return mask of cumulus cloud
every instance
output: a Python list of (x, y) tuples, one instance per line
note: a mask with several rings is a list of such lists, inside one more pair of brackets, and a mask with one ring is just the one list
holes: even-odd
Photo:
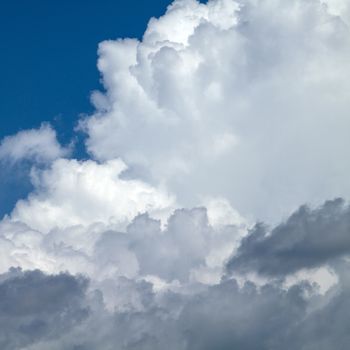
[[(106, 222), (94, 223), (87, 226), (82, 224), (65, 227), (56, 227), (48, 231), (40, 231), (10, 217), (2, 221), (0, 225), (1, 258), (0, 265), (0, 272), (5, 272), (12, 266), (19, 266), (26, 269), (38, 268), (49, 273), (57, 273), (61, 271), (84, 274), (106, 287), (106, 292), (116, 287), (115, 280), (121, 277), (138, 280), (142, 279), (154, 284), (155, 290), (199, 283), (212, 284), (220, 281), (225, 261), (237, 247), (246, 230), (246, 225), (225, 225), (213, 227), (209, 223), (206, 208), (176, 210), (164, 224), (146, 214), (139, 215), (123, 230), (118, 230), (119, 226)], [(116, 304), (112, 299), (108, 302)]]
[[(350, 210), (347, 200), (336, 199), (314, 207), (326, 198), (348, 197), (350, 193), (348, 151), (350, 145), (348, 112), (350, 60), (349, 7), (345, 0), (294, 0), (288, 1), (212, 0), (205, 4), (192, 0), (175, 0), (162, 18), (150, 20), (142, 40), (128, 39), (102, 42), (99, 47), (99, 67), (106, 92), (91, 95), (96, 112), (78, 123), (87, 135), (86, 147), (91, 156), (89, 160), (65, 159), (68, 151), (57, 143), (55, 131), (47, 124), (4, 139), (0, 147), (0, 157), (11, 161), (34, 160), (30, 178), (34, 188), (27, 198), (18, 201), (13, 210), (0, 223), (0, 345), (1, 349), (44, 350), (172, 349), (176, 350), (261, 349), (342, 350), (349, 344), (349, 298)], [(273, 229), (262, 223), (251, 226), (258, 219), (270, 219)], [(301, 203), (308, 203), (290, 215)]]
[(81, 122), (88, 135), (87, 148), (96, 159), (106, 160), (121, 156), (130, 167), (131, 173), (154, 183), (164, 183), (178, 196), (180, 203), (186, 206), (198, 205), (200, 196), (226, 197), (242, 213), (257, 219), (277, 222), (282, 215), (287, 215), (302, 203), (318, 204), (329, 198), (349, 196), (347, 151), (350, 147), (348, 134), (349, 122), (348, 114), (350, 61), (350, 39), (347, 19), (348, 5), (346, 1), (300, 1), (251, 1), (214, 0), (204, 4), (189, 0), (174, 2), (163, 17), (151, 20), (141, 41), (131, 39), (102, 42), (99, 47), (98, 67), (101, 73), (106, 91), (93, 93), (92, 100), (96, 107), (96, 113)]
[(32, 160), (41, 163), (46, 163), (65, 156), (69, 154), (69, 148), (64, 148), (57, 142), (56, 133), (49, 124), (43, 123), (39, 129), (30, 129), (21, 131), (14, 135), (5, 137), (1, 142), (0, 147), (0, 159), (15, 163), (24, 160)]
[[(144, 282), (137, 282), (125, 279), (119, 283), (118, 295), (127, 294), (140, 299), (137, 306), (130, 305), (124, 310), (109, 310), (104, 307), (103, 300), (96, 291), (86, 289), (86, 281), (67, 275), (44, 275), (39, 272), (27, 272), (0, 282), (0, 289), (2, 297), (1, 306), (10, 304), (17, 301), (20, 308), (15, 304), (7, 310), (6, 306), (0, 309), (0, 318), (8, 318), (7, 311), (14, 315), (14, 309), (18, 311), (12, 322), (4, 324), (3, 348), (7, 350), (24, 348), (32, 350), (55, 349), (97, 349), (102, 350), (113, 349), (147, 349), (160, 350), (166, 348), (177, 350), (202, 349), (281, 349), (324, 350), (346, 348), (349, 338), (349, 327), (347, 322), (349, 298), (349, 283), (344, 279), (341, 283), (341, 289), (333, 290), (326, 296), (320, 298), (314, 291), (312, 286), (305, 281), (287, 290), (282, 289), (279, 284), (270, 284), (258, 289), (253, 283), (246, 283), (242, 288), (233, 280), (224, 282), (193, 294), (181, 294), (168, 291), (160, 294), (153, 293), (150, 283)], [(24, 331), (30, 327), (38, 329), (36, 333)], [(9, 291), (16, 290), (14, 297)], [(24, 298), (29, 295), (31, 303)]]
[(88, 225), (100, 222), (105, 223), (124, 224), (130, 221), (139, 213), (148, 212), (161, 217), (170, 212), (175, 202), (173, 197), (160, 189), (159, 190), (141, 181), (135, 180), (127, 180), (120, 177), (127, 167), (122, 160), (116, 159), (100, 164), (91, 160), (85, 161), (79, 161), (72, 159), (58, 159), (47, 169), (32, 169), (32, 182), (35, 188), (34, 192), (26, 199), (18, 202), (11, 215), (12, 219), (28, 224), (32, 228), (45, 232), (57, 227), (62, 228), (77, 225)]
[[(39, 271), (29, 272), (14, 269), (0, 276), (0, 320), (11, 320), (5, 325), (2, 341), (4, 349), (15, 349), (25, 345), (27, 349), (122, 349), (162, 349), (166, 346), (175, 350), (231, 348), (250, 349), (331, 349), (348, 342), (347, 310), (350, 288), (348, 273), (350, 248), (347, 244), (349, 209), (340, 199), (323, 204), (321, 208), (311, 210), (303, 207), (261, 240), (271, 240), (271, 248), (264, 249), (257, 242), (256, 254), (244, 255), (248, 242), (253, 245), (256, 239), (256, 231), (251, 232), (236, 249), (242, 237), (238, 227), (233, 225), (211, 227), (204, 208), (176, 210), (162, 230), (161, 223), (145, 214), (136, 217), (124, 232), (115, 231), (110, 227), (99, 225), (92, 227), (74, 227), (42, 233), (32, 230), (27, 226), (11, 220), (3, 221), (1, 227), (2, 271), (17, 264), (29, 270), (39, 265), (48, 275)], [(321, 294), (317, 283), (300, 279), (286, 287), (284, 281), (292, 271), (310, 266), (308, 261), (313, 261), (312, 267), (330, 264), (337, 277), (337, 282)], [(268, 266), (273, 273), (277, 271), (279, 279), (268, 278), (262, 285), (247, 280), (238, 282), (232, 277), (221, 279), (226, 269), (232, 270), (242, 265), (259, 274), (262, 266)], [(326, 257), (321, 254), (327, 245), (332, 245)], [(61, 272), (66, 270), (79, 275), (75, 277)], [(233, 258), (226, 264), (232, 251), (236, 251)], [(90, 277), (89, 284), (80, 274)], [(304, 255), (303, 245), (299, 242), (304, 243), (308, 259)], [(281, 247), (281, 253), (276, 253), (277, 247)], [(328, 322), (329, 318), (333, 320), (331, 328)], [(330, 231), (335, 241), (330, 239)]]

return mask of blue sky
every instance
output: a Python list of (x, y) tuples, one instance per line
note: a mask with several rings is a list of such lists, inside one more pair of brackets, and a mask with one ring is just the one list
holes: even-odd
[[(92, 112), (92, 107), (89, 100), (91, 91), (95, 89), (101, 89), (99, 72), (96, 67), (98, 43), (104, 40), (125, 37), (141, 38), (151, 16), (162, 16), (170, 0), (130, 0), (126, 1), (114, 0), (92, 0), (86, 1), (78, 0), (72, 1), (68, 0), (52, 1), (39, 0), (23, 1), (17, 0), (11, 1), (5, 0), (0, 3), (0, 39), (2, 48), (0, 58), (0, 94), (1, 98), (0, 111), (1, 121), (0, 138), (20, 130), (39, 127), (42, 121), (49, 121), (57, 131), (60, 142), (69, 142), (73, 135), (73, 129), (79, 114)], [(26, 167), (22, 164), (16, 171), (2, 167), (0, 174), (0, 190), (2, 194), (0, 204), (0, 217), (11, 209), (18, 198), (26, 195), (31, 188), (26, 175)], [(81, 144), (75, 149), (77, 157), (84, 157), (84, 149)]]
[(91, 90), (100, 88), (99, 75), (96, 66), (98, 43), (104, 40), (122, 37), (141, 37), (150, 17), (162, 15), (170, 1), (166, 0), (149, 1), (145, 0), (133, 0), (125, 1), (107, 0), (71, 1), (67, 0), (53, 1), (38, 0), (24, 1), (5, 1), (0, 4), (0, 36), (2, 51), (0, 58), (1, 75), (0, 88), (1, 99), (0, 114), (7, 121), (1, 125), (0, 137), (17, 132), (18, 130), (37, 126), (44, 120), (50, 121), (62, 133), (69, 133), (79, 113), (91, 112), (89, 97)]

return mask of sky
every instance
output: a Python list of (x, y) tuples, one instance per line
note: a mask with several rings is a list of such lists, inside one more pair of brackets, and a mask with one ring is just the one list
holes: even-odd
[(92, 1), (50, 1), (35, 0), (30, 2), (14, 1), (4, 1), (1, 5), (1, 39), (3, 50), (1, 57), (1, 72), (2, 76), (0, 89), (3, 100), (1, 107), (1, 115), (7, 116), (8, 122), (0, 128), (2, 137), (20, 130), (38, 126), (44, 120), (51, 121), (62, 133), (71, 129), (80, 113), (87, 113), (92, 111), (89, 96), (91, 91), (100, 87), (99, 74), (96, 68), (97, 46), (100, 41), (122, 37), (141, 37), (150, 17), (162, 15), (169, 1), (131, 1), (125, 2), (104, 0), (100, 2)]
[[(24, 129), (39, 127), (42, 121), (48, 121), (56, 128), (58, 140), (68, 143), (73, 136), (80, 142), (84, 135), (73, 135), (73, 130), (80, 114), (92, 113), (93, 109), (90, 100), (90, 92), (101, 87), (99, 73), (96, 68), (97, 48), (99, 41), (121, 37), (141, 37), (150, 17), (162, 15), (169, 3), (167, 0), (148, 1), (143, 0), (127, 1), (104, 0), (100, 1), (52, 1), (36, 0), (27, 2), (17, 1), (2, 1), (0, 5), (0, 38), (3, 50), (0, 59), (1, 74), (0, 89), (2, 99), (0, 114), (6, 122), (1, 125), (0, 138)], [(0, 217), (10, 211), (18, 198), (26, 195), (31, 187), (20, 174), (9, 174), (2, 167), (1, 174), (0, 187), (3, 199), (0, 205)], [(76, 156), (80, 158), (85, 157), (85, 149), (78, 145), (75, 149)]]
[(349, 335), (350, 186), (349, 182), (350, 6), (346, 0), (208, 0), (176, 0), (171, 3), (157, 1), (53, 2), (35, 1), (22, 4), (16, 2), (1, 4), (1, 40), (6, 49), (2, 56), (0, 160), (0, 349), (133, 350), (201, 350), (234, 349), (347, 350)]

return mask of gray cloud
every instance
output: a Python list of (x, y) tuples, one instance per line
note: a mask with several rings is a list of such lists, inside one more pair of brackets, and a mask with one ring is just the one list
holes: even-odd
[[(12, 268), (9, 273), (0, 276), (0, 342), (2, 349), (51, 350), (165, 350), (228, 350), (233, 349), (246, 350), (317, 350), (344, 350), (349, 340), (348, 311), (350, 291), (349, 262), (342, 260), (332, 265), (339, 278), (338, 283), (322, 296), (316, 287), (307, 281), (301, 281), (286, 289), (280, 281), (272, 280), (259, 287), (252, 282), (246, 282), (241, 286), (233, 279), (227, 279), (215, 285), (198, 284), (179, 289), (166, 289), (157, 293), (153, 284), (136, 278), (118, 277), (107, 278), (100, 282), (90, 281), (90, 289), (87, 280), (79, 276), (74, 277), (68, 274), (46, 275), (38, 270), (25, 272)], [(341, 222), (349, 209), (341, 200), (328, 202), (319, 209), (313, 210), (302, 208), (279, 228), (291, 221), (300, 228), (300, 216), (304, 218), (304, 235), (312, 234), (317, 223), (321, 226), (333, 225), (333, 235), (342, 237), (344, 227)], [(103, 250), (99, 256), (118, 256), (121, 252), (115, 248), (125, 246), (126, 234), (109, 232), (102, 236)], [(153, 234), (158, 225), (145, 216), (140, 216), (129, 229), (129, 234), (144, 234), (143, 238)], [(202, 209), (196, 212), (184, 211), (175, 220), (187, 215), (186, 227), (191, 227), (187, 221), (198, 222)], [(116, 309), (105, 307), (109, 297), (119, 301)], [(290, 238), (295, 234), (293, 230), (282, 233)], [(108, 245), (112, 251), (105, 250)]]
[(22, 349), (26, 346), (39, 341), (43, 338), (55, 338), (83, 320), (88, 314), (88, 308), (84, 303), (83, 296), (87, 287), (87, 280), (81, 277), (74, 277), (64, 273), (54, 276), (48, 276), (44, 274), (39, 270), (23, 272), (19, 269), (11, 269), (8, 273), (0, 276), (0, 347), (5, 350)]
[(350, 327), (349, 323), (350, 297), (350, 288), (348, 272), (350, 266), (346, 264), (341, 267), (342, 273), (338, 268), (338, 272), (342, 275), (341, 280), (336, 291), (333, 291), (333, 296), (324, 299), (318, 300), (315, 311), (311, 312), (305, 319), (298, 324), (294, 331), (294, 349), (317, 350), (326, 350), (335, 349), (340, 350), (347, 349), (350, 342)]
[[(31, 231), (17, 223), (10, 223), (2, 229), (6, 239), (14, 242), (16, 248), (9, 248), (10, 256), (30, 260), (33, 248), (39, 257), (48, 254), (42, 262), (56, 261), (56, 266), (65, 266), (73, 271), (85, 272), (90, 277), (89, 288), (87, 279), (66, 274), (46, 275), (38, 270), (29, 272), (14, 269), (0, 277), (0, 299), (1, 345), (3, 349), (49, 350), (149, 350), (212, 350), (216, 349), (285, 350), (343, 350), (349, 339), (347, 322), (350, 287), (348, 274), (349, 262), (341, 258), (349, 252), (349, 206), (341, 199), (327, 202), (317, 209), (302, 207), (284, 222), (270, 231), (261, 224), (250, 232), (229, 262), (227, 268), (229, 272), (254, 272), (278, 278), (268, 279), (260, 286), (252, 282), (239, 283), (229, 276), (220, 282), (201, 283), (201, 278), (193, 278), (193, 271), (203, 273), (204, 266), (211, 271), (210, 261), (211, 251), (216, 251), (214, 262), (224, 245), (236, 234), (236, 228), (230, 225), (214, 228), (210, 225), (204, 208), (177, 210), (162, 230), (160, 222), (145, 214), (137, 216), (124, 232), (109, 230), (104, 226), (92, 228), (76, 227), (64, 230), (54, 230), (45, 235)], [(306, 267), (318, 267), (330, 263), (339, 280), (324, 294), (320, 294), (317, 285), (300, 279), (287, 289), (282, 280), (288, 275)]]
[[(84, 293), (70, 299), (69, 308), (76, 311), (68, 313), (62, 312), (68, 308), (46, 305), (47, 298), (43, 299), (40, 307), (28, 310), (21, 305), (21, 320), (23, 324), (23, 314), (30, 315), (32, 319), (38, 320), (44, 314), (51, 321), (47, 321), (39, 336), (35, 332), (41, 323), (34, 324), (26, 330), (31, 336), (18, 345), (19, 327), (5, 326), (6, 336), (13, 341), (4, 345), (3, 349), (16, 349), (28, 345), (25, 349), (36, 350), (52, 349), (83, 350), (162, 350), (166, 348), (172, 350), (227, 350), (231, 349), (250, 350), (278, 350), (282, 348), (288, 350), (345, 349), (349, 338), (349, 328), (347, 321), (350, 291), (349, 284), (345, 279), (341, 279), (340, 284), (324, 296), (319, 296), (308, 282), (302, 282), (287, 290), (283, 289), (279, 283), (269, 283), (260, 289), (248, 281), (242, 288), (233, 280), (229, 280), (214, 286), (207, 287), (195, 293), (185, 294), (170, 292), (158, 295), (152, 291), (151, 284), (144, 282), (137, 282), (123, 278), (118, 293), (126, 293), (135, 292), (141, 296), (142, 309), (130, 307), (120, 311), (107, 311), (100, 298), (90, 298)], [(63, 291), (60, 284), (48, 284), (43, 285), (43, 292), (37, 296), (37, 301), (51, 286), (50, 295)], [(76, 315), (82, 304), (89, 302), (89, 313), (83, 312), (83, 317)], [(59, 308), (66, 327), (62, 328), (59, 322), (60, 318), (53, 318)], [(32, 281), (22, 276), (20, 285), (31, 287)], [(9, 295), (5, 295), (2, 302), (7, 303), (13, 301)], [(44, 276), (46, 280), (59, 280), (59, 276)], [(41, 310), (53, 308), (49, 316)], [(74, 319), (70, 323), (66, 322), (68, 317)]]
[(323, 206), (313, 210), (304, 205), (283, 223), (269, 231), (263, 224), (258, 224), (242, 242), (237, 252), (227, 264), (228, 272), (255, 272), (266, 275), (275, 276), (284, 276), (304, 268), (312, 268), (321, 266), (350, 253), (350, 208), (342, 199), (327, 201)]

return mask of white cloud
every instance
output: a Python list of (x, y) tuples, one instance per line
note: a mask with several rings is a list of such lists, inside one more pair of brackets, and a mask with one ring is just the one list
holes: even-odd
[[(328, 1), (333, 4), (328, 7), (319, 1), (253, 1), (213, 0), (204, 5), (191, 0), (174, 2), (163, 17), (151, 20), (142, 41), (132, 40), (105, 41), (99, 45), (99, 65), (106, 91), (105, 95), (96, 92), (93, 98), (97, 109), (94, 115), (82, 122), (88, 135), (87, 148), (99, 160), (122, 157), (135, 175), (152, 182), (166, 184), (184, 206), (198, 205), (200, 196), (225, 197), (242, 213), (256, 218), (276, 221), (304, 202), (318, 203), (327, 198), (350, 195), (348, 151), (350, 146), (349, 127), (350, 36), (346, 21), (346, 2)], [(334, 16), (335, 7), (339, 17)]]
[(0, 159), (10, 161), (11, 163), (15, 163), (21, 160), (26, 159), (33, 160), (37, 162), (49, 162), (68, 155), (69, 153), (69, 149), (61, 147), (56, 138), (56, 133), (49, 124), (43, 123), (39, 129), (35, 129), (23, 130), (12, 136), (7, 136), (1, 141), (0, 148)]
[(329, 12), (334, 15), (340, 17), (348, 24), (346, 25), (350, 25), (350, 5), (348, 1), (344, 0), (322, 0), (321, 2), (325, 4), (328, 8)]
[(27, 199), (18, 201), (11, 215), (12, 220), (23, 222), (32, 228), (45, 232), (55, 228), (63, 228), (75, 225), (82, 225), (86, 226), (96, 223), (113, 224), (122, 227), (140, 213), (147, 212), (157, 217), (164, 218), (170, 213), (174, 204), (174, 199), (161, 190), (152, 187), (141, 181), (122, 179), (122, 174), (127, 168), (123, 161), (116, 159), (100, 164), (93, 161), (79, 161), (72, 159), (57, 159), (49, 169), (42, 170), (32, 169), (32, 180), (35, 190)]

